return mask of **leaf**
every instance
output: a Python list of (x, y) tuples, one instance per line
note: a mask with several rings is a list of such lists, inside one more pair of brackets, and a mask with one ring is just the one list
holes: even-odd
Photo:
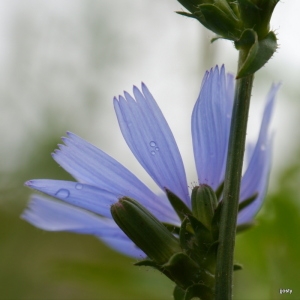
[(185, 251), (188, 252), (191, 250), (190, 247), (190, 241), (193, 236), (188, 230), (187, 232), (188, 219), (186, 218), (182, 223), (180, 230), (179, 236), (180, 244), (181, 248)]
[(148, 266), (159, 269), (159, 265), (153, 261), (149, 259), (145, 259), (145, 260), (140, 261), (136, 263), (133, 264), (136, 266)]
[(195, 15), (189, 13), (178, 11), (176, 11), (177, 14), (191, 18), (193, 18), (197, 19)]
[(240, 25), (239, 21), (234, 14), (230, 7), (224, 11), (225, 7), (220, 8), (213, 4), (203, 4), (199, 6), (199, 11), (194, 12), (194, 14), (197, 18), (204, 26), (212, 31), (218, 35), (222, 36), (222, 38), (232, 40), (236, 40), (240, 34)]
[(162, 266), (162, 268), (165, 274), (167, 273), (170, 274), (170, 278), (183, 288), (185, 289), (194, 283), (198, 278), (199, 271), (199, 267), (197, 263), (184, 253), (175, 253), (170, 259), (167, 263)]
[(183, 221), (187, 215), (192, 215), (192, 213), (191, 211), (179, 197), (169, 190), (167, 189), (165, 189), (167, 196), (170, 202), (170, 203), (176, 212), (179, 217), (181, 221)]
[(184, 300), (190, 300), (196, 298), (202, 299), (205, 300), (210, 300), (214, 299), (214, 294), (212, 290), (206, 286), (202, 284), (197, 284), (188, 288), (186, 292)]
[(256, 224), (253, 222), (249, 222), (251, 223), (245, 223), (237, 226), (236, 231), (237, 234), (249, 229), (253, 227)]
[(247, 47), (251, 47), (258, 39), (257, 34), (254, 30), (250, 29), (245, 29), (238, 40), (234, 42), (235, 46), (238, 50)]
[(249, 50), (247, 57), (245, 61), (239, 70), (236, 78), (238, 79), (249, 75), (253, 74), (266, 64), (273, 55), (277, 48), (277, 38), (273, 32), (269, 32), (267, 36), (261, 41), (256, 40)]
[(220, 201), (216, 209), (215, 210), (214, 215), (212, 221), (211, 227), (212, 233), (215, 242), (216, 241), (217, 241), (219, 237), (219, 227), (221, 215), (223, 205), (223, 201)]
[(224, 186), (224, 180), (216, 190), (215, 193), (217, 197), (218, 200), (220, 200), (223, 192)]
[(236, 271), (244, 269), (242, 268), (244, 267), (240, 264), (235, 263), (233, 266), (233, 270)]
[(253, 203), (253, 201), (257, 198), (258, 194), (259, 193), (256, 193), (254, 194), (250, 197), (246, 199), (239, 203), (238, 210), (239, 212), (245, 208), (252, 203)]
[(174, 289), (173, 294), (174, 300), (184, 300), (185, 295), (185, 291), (182, 289), (177, 285), (176, 285)]

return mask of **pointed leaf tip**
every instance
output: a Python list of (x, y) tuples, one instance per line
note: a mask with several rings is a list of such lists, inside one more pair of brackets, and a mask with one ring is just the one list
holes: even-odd
[(253, 74), (265, 65), (273, 55), (277, 48), (277, 40), (276, 36), (273, 32), (269, 32), (265, 38), (261, 40), (256, 39), (256, 40), (253, 44), (248, 52), (247, 58), (244, 63), (239, 70), (236, 78), (238, 79), (249, 75)]

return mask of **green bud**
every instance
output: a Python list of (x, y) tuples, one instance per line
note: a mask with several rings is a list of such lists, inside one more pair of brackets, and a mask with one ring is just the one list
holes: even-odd
[(237, 14), (236, 15), (237, 9), (236, 5), (233, 1), (221, 0), (212, 0), (208, 1), (204, 0), (178, 0), (184, 7), (190, 11), (190, 13), (178, 12), (176, 13), (197, 19), (201, 24), (218, 35), (221, 38), (232, 40), (238, 39), (243, 28), (242, 23)]
[(211, 40), (212, 42), (220, 38), (232, 40), (238, 50), (243, 50), (247, 53), (247, 57), (243, 65), (238, 71), (237, 78), (244, 77), (253, 74), (263, 66), (273, 55), (277, 48), (277, 39), (274, 32), (270, 31), (270, 22), (273, 11), (279, 0), (239, 0), (235, 1), (229, 0), (177, 0), (190, 12), (176, 12), (179, 14), (197, 19), (201, 24), (216, 34), (217, 36)]
[(274, 9), (279, 0), (239, 0), (235, 1), (229, 0), (177, 0), (191, 13), (177, 12), (179, 14), (194, 18), (207, 28), (215, 33), (221, 38), (227, 39), (235, 41), (239, 40), (242, 33), (245, 29), (253, 29), (257, 33), (259, 40), (264, 38), (269, 33), (270, 27), (270, 20)]
[(279, 0), (237, 0), (239, 8), (240, 13), (240, 17), (242, 20), (245, 28), (250, 28), (255, 30), (258, 36), (259, 40), (264, 38), (269, 32), (270, 26), (270, 20), (274, 9)]
[(194, 216), (204, 225), (209, 229), (211, 228), (211, 224), (214, 214), (216, 208), (218, 204), (218, 201), (215, 192), (207, 185), (201, 185), (193, 188), (191, 197), (192, 205), (192, 211)]
[(114, 220), (123, 231), (137, 246), (147, 254), (149, 258), (154, 260), (157, 264), (163, 264), (167, 262), (174, 253), (181, 252), (181, 248), (178, 241), (161, 222), (154, 217), (150, 212), (136, 201), (127, 197), (122, 197), (118, 202), (111, 206), (111, 213)]

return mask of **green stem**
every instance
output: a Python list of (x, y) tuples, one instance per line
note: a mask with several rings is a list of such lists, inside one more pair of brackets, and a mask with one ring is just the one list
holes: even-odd
[[(245, 145), (248, 116), (251, 94), (252, 86), (254, 75), (250, 75), (236, 80), (235, 95), (232, 116), (228, 152), (226, 171), (224, 184), (223, 199), (223, 205), (220, 224), (219, 242), (217, 258), (216, 275), (216, 287), (215, 291), (216, 295), (215, 300), (228, 300), (232, 299), (233, 262), (237, 219), (239, 198), (243, 161)], [(247, 57), (248, 51), (240, 50), (239, 56), (238, 69), (239, 69)]]

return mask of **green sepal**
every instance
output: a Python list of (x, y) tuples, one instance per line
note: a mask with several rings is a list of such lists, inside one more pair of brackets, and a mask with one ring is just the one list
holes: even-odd
[(199, 6), (200, 5), (204, 3), (205, 2), (213, 2), (213, 0), (179, 0), (177, 1), (181, 4), (188, 10), (192, 13), (196, 11)]
[(247, 56), (243, 64), (238, 71), (237, 79), (253, 74), (265, 65), (265, 64), (273, 55), (277, 48), (277, 39), (274, 33), (271, 30), (264, 39), (260, 40), (257, 39), (257, 35), (255, 32), (256, 38), (254, 44), (250, 48)]
[(177, 14), (187, 17), (196, 19), (198, 18), (194, 15), (186, 12), (176, 11)]
[(193, 249), (198, 249), (194, 251), (196, 256), (200, 257), (204, 256), (207, 252), (210, 246), (213, 242), (212, 234), (210, 230), (198, 220), (194, 217), (193, 216), (189, 216), (188, 218), (191, 225), (195, 233), (196, 243), (193, 247)]
[(208, 287), (202, 284), (196, 284), (194, 285), (189, 287), (186, 291), (185, 295), (184, 300), (198, 299), (209, 300), (213, 300), (214, 298), (214, 294), (211, 288)]
[(199, 271), (199, 267), (197, 263), (184, 253), (175, 253), (170, 259), (167, 263), (162, 266), (163, 274), (169, 274), (168, 277), (172, 278), (174, 282), (182, 288), (185, 289), (191, 285), (199, 280), (198, 275)]
[(238, 49), (239, 50), (245, 48), (250, 48), (257, 40), (258, 39), (257, 34), (254, 30), (250, 29), (245, 29), (238, 40), (234, 42), (236, 49)]
[(155, 262), (153, 260), (145, 259), (144, 260), (134, 263), (135, 266), (148, 266), (158, 269), (160, 269), (159, 265)]
[(193, 216), (188, 216), (188, 218), (196, 237), (200, 237), (204, 238), (206, 235), (210, 235), (210, 231), (203, 223)]
[(216, 273), (215, 272), (216, 262), (218, 246), (219, 246), (219, 242), (218, 241), (214, 241), (210, 246), (204, 258), (201, 262), (201, 266), (211, 273), (212, 274)]
[(268, 34), (270, 26), (269, 24), (274, 9), (279, 0), (255, 0), (257, 1), (249, 0), (237, 0), (239, 8), (239, 12), (245, 28), (253, 28), (257, 32), (259, 39), (264, 38)]
[(189, 225), (189, 221), (187, 218), (182, 222), (179, 235), (179, 238), (181, 247), (185, 252), (189, 253), (191, 249), (191, 240), (193, 237), (194, 236), (191, 230), (187, 230), (187, 226)]
[(198, 7), (198, 10), (193, 13), (196, 17), (204, 26), (218, 35), (225, 39), (234, 40), (238, 39), (240, 35), (241, 31), (241, 25), (238, 19), (230, 8), (229, 6), (225, 8), (224, 6), (221, 7), (214, 4), (203, 4)]
[(223, 181), (216, 190), (215, 193), (218, 200), (220, 200), (223, 192), (224, 186), (224, 181)]
[(165, 189), (167, 197), (168, 197), (170, 203), (179, 217), (181, 221), (183, 221), (187, 215), (191, 215), (192, 213), (191, 211), (186, 205), (179, 197), (169, 190), (167, 189)]
[(233, 270), (236, 271), (244, 269), (242, 268), (244, 267), (240, 264), (235, 263), (233, 266)]
[(253, 194), (251, 197), (250, 197), (246, 199), (239, 203), (238, 211), (240, 212), (242, 210), (248, 206), (252, 203), (254, 202), (258, 195), (258, 193)]
[(177, 226), (169, 223), (163, 222), (161, 223), (168, 229), (170, 233), (174, 234), (179, 235), (180, 229), (181, 228)]
[(172, 272), (164, 267), (164, 265), (157, 264), (157, 263), (152, 260), (146, 259), (141, 261), (140, 261), (136, 263), (135, 262), (135, 266), (141, 266), (152, 267), (157, 270), (164, 274), (166, 276), (172, 281), (177, 283), (178, 285), (178, 281), (176, 278), (176, 274), (172, 274)]
[(194, 216), (209, 229), (210, 229), (213, 216), (218, 203), (217, 197), (215, 193), (212, 189), (212, 188), (207, 185), (204, 184), (199, 186), (194, 187), (192, 191), (191, 198), (193, 216)]
[(248, 223), (244, 223), (240, 225), (237, 226), (236, 231), (237, 234), (249, 229), (253, 227), (254, 225), (255, 227), (255, 223), (254, 222), (250, 222)]
[(213, 43), (218, 40), (223, 38), (221, 37), (223, 36), (216, 35), (218, 36), (216, 36), (209, 41), (212, 43)]
[(184, 290), (177, 285), (176, 285), (174, 289), (173, 294), (174, 300), (184, 300), (185, 294), (185, 290)]
[(214, 241), (219, 239), (219, 229), (222, 209), (223, 205), (223, 201), (221, 200), (218, 205), (216, 209), (212, 220), (211, 227), (212, 234)]

